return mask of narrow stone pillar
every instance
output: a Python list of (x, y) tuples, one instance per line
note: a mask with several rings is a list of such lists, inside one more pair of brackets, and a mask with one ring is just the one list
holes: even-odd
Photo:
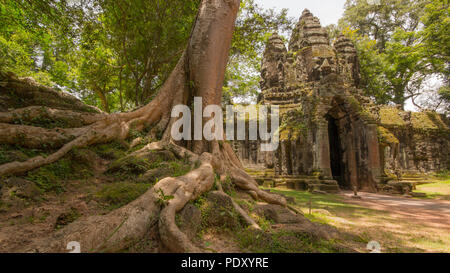
[(355, 142), (353, 131), (353, 127), (350, 133), (346, 134), (347, 142), (347, 163), (349, 183), (350, 183), (351, 187), (356, 187), (358, 191), (359, 189), (360, 191), (360, 186), (358, 182), (358, 176), (356, 159)]
[(332, 179), (332, 174), (330, 160), (330, 149), (329, 142), (328, 125), (327, 121), (319, 121), (316, 138), (316, 143), (317, 147), (316, 151), (317, 157), (316, 155), (317, 163), (316, 168), (320, 170), (324, 179)]
[(379, 146), (377, 130), (377, 124), (368, 124), (367, 129), (366, 140), (369, 148), (368, 151), (369, 155), (368, 156), (369, 159), (368, 166), (372, 180), (370, 184), (374, 188), (371, 190), (375, 190), (375, 185), (380, 182), (381, 172), (381, 160)]

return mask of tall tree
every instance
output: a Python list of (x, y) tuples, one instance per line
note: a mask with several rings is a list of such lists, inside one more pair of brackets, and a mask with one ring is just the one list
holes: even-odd
[[(2, 4), (2, 22), (12, 21), (17, 23), (12, 25), (4, 24), (2, 29), (9, 29), (0, 32), (0, 48), (6, 57), (0, 61), (1, 69), (12, 71), (21, 76), (32, 76), (42, 83), (54, 87), (59, 87), (81, 96), (84, 101), (107, 111), (122, 111), (143, 105), (152, 99), (175, 65), (182, 52), (191, 29), (200, 0), (190, 1), (177, 0), (173, 1), (153, 0), (120, 1), (102, 0), (64, 1), (49, 0), (48, 2), (16, 0)], [(226, 73), (223, 92), (225, 103), (231, 103), (233, 99), (250, 102), (255, 100), (259, 89), (259, 75), (261, 56), (265, 42), (272, 32), (288, 33), (293, 25), (293, 20), (287, 17), (287, 10), (278, 11), (261, 9), (253, 0), (245, 0), (241, 4), (231, 49), (231, 55)], [(44, 16), (39, 17), (40, 10)]]
[(440, 110), (441, 112), (450, 113), (450, 31), (450, 6), (447, 0), (443, 1), (439, 0), (432, 0), (426, 5), (424, 15), (421, 20), (424, 27), (418, 34), (418, 38), (421, 42), (420, 46), (421, 55), (427, 64), (429, 72), (442, 80), (442, 86), (438, 87), (434, 92), (428, 92), (427, 96), (424, 96), (419, 103), (426, 108), (434, 110)]
[(69, 74), (71, 60), (75, 55), (76, 48), (74, 42), (77, 36), (77, 21), (82, 7), (75, 5), (69, 5), (67, 1), (9, 1), (1, 0), (0, 5), (0, 70), (11, 71), (21, 76), (31, 76), (40, 82), (53, 86), (73, 86), (74, 78)]
[[(124, 109), (143, 105), (154, 97), (156, 91), (166, 79), (180, 57), (191, 29), (200, 0), (192, 1), (173, 1), (151, 0), (121, 1), (99, 0), (67, 1), (50, 0), (46, 1), (25, 1), (21, 0), (7, 1), (2, 0), (0, 7), (1, 22), (0, 27), (0, 52), (4, 52), (5, 57), (0, 62), (1, 69), (11, 71), (21, 76), (32, 76), (42, 83), (55, 87), (59, 87), (81, 95), (85, 101), (100, 106), (103, 110), (114, 109)], [(100, 79), (103, 83), (95, 84)], [(121, 102), (119, 107), (117, 101)]]
[[(362, 82), (367, 95), (372, 96), (380, 103), (394, 103), (403, 107), (408, 98), (413, 100), (422, 95), (426, 87), (426, 83), (437, 76), (442, 77), (446, 72), (441, 69), (437, 71), (436, 66), (443, 67), (441, 59), (432, 57), (431, 52), (427, 50), (426, 42), (431, 40), (425, 36), (435, 32), (426, 25), (434, 25), (425, 18), (439, 18), (445, 22), (445, 14), (449, 6), (441, 1), (422, 0), (418, 1), (402, 0), (380, 0), (378, 5), (376, 1), (348, 0), (346, 3), (344, 17), (339, 21), (339, 26), (355, 43), (361, 59), (361, 66)], [(447, 42), (443, 39), (433, 39), (439, 53), (445, 52), (442, 47)], [(430, 15), (435, 7), (439, 6), (440, 14)]]
[[(217, 140), (201, 140), (185, 143), (181, 142), (177, 143), (171, 138), (171, 127), (178, 118), (172, 118), (168, 110), (179, 104), (192, 105), (193, 97), (202, 97), (203, 108), (209, 105), (221, 105), (222, 86), (234, 28), (234, 24), (239, 7), (239, 0), (203, 0), (199, 8), (199, 12), (186, 47), (172, 72), (152, 101), (140, 109), (126, 113), (106, 115), (77, 116), (90, 124), (85, 127), (53, 131), (43, 128), (10, 124), (13, 115), (19, 117), (27, 112), (22, 109), (1, 116), (6, 123), (1, 123), (0, 137), (1, 143), (21, 144), (17, 142), (18, 134), (26, 133), (27, 142), (20, 142), (30, 146), (48, 144), (61, 147), (58, 151), (46, 157), (36, 157), (23, 162), (13, 162), (0, 165), (0, 176), (16, 174), (44, 166), (58, 160), (74, 148), (116, 140), (122, 140), (130, 136), (130, 130), (141, 130), (152, 125), (153, 130), (162, 130), (162, 139), (146, 146), (135, 154), (151, 153), (155, 150), (168, 149), (180, 157), (190, 160), (197, 168), (182, 177), (163, 179), (138, 199), (127, 205), (106, 215), (83, 218), (48, 237), (37, 239), (32, 248), (41, 252), (52, 252), (64, 250), (66, 242), (77, 241), (87, 250), (100, 248), (112, 251), (126, 248), (131, 243), (145, 236), (151, 226), (157, 223), (162, 243), (170, 250), (176, 252), (198, 252), (199, 250), (177, 226), (175, 222), (175, 216), (187, 203), (213, 188), (216, 176), (220, 177), (219, 184), (229, 176), (236, 186), (248, 192), (257, 199), (276, 204), (286, 206), (286, 201), (283, 197), (265, 192), (259, 188), (257, 182), (246, 173), (228, 142)], [(234, 205), (251, 227), (258, 228), (257, 224), (235, 203)], [(161, 195), (173, 197), (164, 206), (160, 206)], [(48, 111), (49, 115), (63, 113), (60, 111)], [(203, 119), (202, 125), (207, 123), (212, 117)], [(44, 141), (42, 137), (43, 132), (47, 137)]]
[(195, 11), (199, 4), (199, 0), (191, 1), (173, 0), (175, 1), (154, 0), (150, 1), (140, 0), (130, 2), (123, 0), (117, 1), (101, 0), (100, 5), (103, 11), (101, 19), (105, 26), (108, 37), (111, 37), (111, 45), (121, 57), (125, 69), (132, 77), (134, 84), (133, 90), (129, 90), (128, 96), (132, 97), (136, 106), (143, 105), (151, 99), (155, 92), (167, 78), (174, 67), (183, 50), (186, 40), (190, 33), (192, 23), (195, 19)]
[(264, 9), (257, 5), (254, 0), (242, 0), (236, 24), (236, 28), (233, 37), (229, 62), (227, 68), (225, 77), (223, 97), (224, 103), (230, 104), (235, 100), (248, 103), (255, 101), (260, 89), (259, 85), (260, 77), (261, 56), (262, 56), (266, 42), (273, 32), (278, 32), (283, 35), (289, 33), (295, 24), (293, 18), (288, 17), (286, 8), (278, 12), (272, 9)]
[[(357, 0), (347, 0), (344, 7), (345, 9), (343, 18), (338, 22), (342, 26), (350, 26), (355, 29), (357, 29), (359, 34), (364, 36), (366, 35), (370, 38), (376, 41), (379, 52), (384, 52), (386, 48), (386, 43), (390, 41), (397, 29), (401, 29), (406, 32), (413, 32), (419, 29), (420, 19), (423, 14), (424, 7), (428, 0), (381, 0), (377, 1)], [(406, 45), (410, 45), (414, 43), (414, 39), (405, 40)]]

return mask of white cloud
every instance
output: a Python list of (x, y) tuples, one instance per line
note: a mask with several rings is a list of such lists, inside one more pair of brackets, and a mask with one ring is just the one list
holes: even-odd
[(315, 16), (319, 18), (323, 26), (331, 24), (337, 24), (338, 20), (343, 16), (345, 0), (280, 0), (255, 0), (256, 3), (265, 8), (274, 8), (278, 10), (285, 8), (289, 9), (289, 15), (297, 19), (300, 17), (302, 12), (305, 8), (310, 10)]

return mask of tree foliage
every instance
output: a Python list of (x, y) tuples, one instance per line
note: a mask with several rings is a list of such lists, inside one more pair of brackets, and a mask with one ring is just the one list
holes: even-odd
[[(393, 103), (403, 106), (409, 98), (419, 108), (430, 108), (434, 110), (443, 106), (442, 101), (437, 101), (433, 105), (418, 103), (420, 97), (431, 92), (427, 87), (430, 81), (440, 81), (443, 87), (448, 86), (449, 52), (448, 48), (449, 40), (448, 14), (449, 8), (447, 1), (437, 0), (380, 0), (378, 5), (375, 1), (355, 0), (346, 1), (344, 17), (339, 21), (339, 26), (355, 43), (360, 56), (362, 82), (367, 95), (374, 97), (379, 104)], [(434, 89), (434, 96), (438, 97)], [(445, 97), (441, 95), (441, 100)]]
[[(167, 78), (180, 57), (185, 46), (195, 19), (200, 0), (189, 1), (179, 0), (141, 0), (127, 1), (123, 0), (35, 1), (18, 0), (10, 1), (2, 0), (0, 7), (1, 22), (0, 27), (0, 70), (11, 71), (20, 76), (31, 76), (41, 83), (75, 93), (87, 103), (97, 106), (107, 112), (123, 111), (144, 105), (152, 99), (161, 85)], [(243, 0), (241, 4), (241, 10), (236, 25), (224, 87), (224, 97), (226, 102), (231, 102), (233, 98), (255, 98), (259, 88), (259, 73), (261, 58), (265, 43), (270, 34), (275, 31), (288, 32), (293, 24), (293, 20), (287, 17), (287, 11), (264, 10), (252, 0)]]
[(16, 1), (2, 1), (0, 5), (0, 14), (1, 18), (0, 33), (1, 70), (11, 71), (20, 76), (31, 76), (41, 83), (73, 92), (80, 96), (87, 102), (98, 106), (107, 112), (127, 109), (143, 105), (150, 100), (177, 62), (190, 34), (200, 0), (190, 1), (176, 0), (172, 1), (154, 0), (117, 1), (103, 0), (59, 1), (55, 0), (37, 1), (14, 0)]
[(236, 23), (230, 55), (230, 59), (227, 67), (225, 83), (224, 82), (223, 102), (230, 103), (234, 100), (247, 103), (255, 101), (260, 89), (259, 82), (260, 81), (261, 57), (264, 51), (266, 43), (271, 34), (275, 32), (286, 35), (290, 32), (295, 24), (293, 18), (288, 17), (287, 13), (287, 9), (282, 9), (279, 13), (272, 9), (264, 9), (257, 5), (254, 0), (242, 0), (240, 10)]
[(76, 28), (80, 7), (76, 5), (69, 5), (67, 1), (11, 1), (1, 0), (0, 5), (0, 69), (11, 71), (21, 76), (30, 76), (45, 84), (63, 86), (73, 86), (74, 76), (70, 72), (70, 62), (76, 59), (75, 48)]
[[(89, 104), (95, 105), (108, 112), (125, 111), (145, 104), (152, 99), (175, 65), (185, 46), (195, 19), (200, 0), (189, 1), (139, 0), (132, 1), (118, 0), (52, 0), (38, 1), (16, 0), (0, 0), (0, 70), (11, 71), (20, 76), (34, 77), (38, 82), (72, 92)], [(367, 94), (383, 104), (394, 103), (402, 105), (410, 98), (419, 107), (436, 109), (448, 106), (449, 42), (449, 6), (447, 0), (382, 0), (378, 1), (348, 0), (345, 6), (345, 13), (338, 26), (327, 26), (331, 38), (336, 37), (341, 30), (354, 41), (360, 55), (362, 83)], [(294, 19), (287, 16), (287, 10), (276, 11), (263, 9), (252, 0), (243, 0), (236, 24), (223, 90), (224, 103), (239, 102), (254, 102), (259, 91), (261, 57), (267, 40), (274, 31), (287, 36), (294, 25)], [(441, 86), (433, 87), (434, 102), (425, 106), (423, 94), (431, 92), (426, 87), (430, 80), (442, 82)]]

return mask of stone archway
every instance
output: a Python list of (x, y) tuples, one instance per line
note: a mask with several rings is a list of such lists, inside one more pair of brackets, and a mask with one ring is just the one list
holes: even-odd
[(342, 142), (341, 138), (339, 122), (332, 115), (327, 115), (326, 118), (328, 122), (328, 134), (329, 142), (330, 160), (331, 174), (333, 179), (337, 181), (340, 188), (343, 189), (350, 189), (351, 185), (344, 175), (345, 165), (343, 156), (345, 151), (341, 143)]
[(320, 156), (322, 165), (321, 167), (328, 176), (338, 182), (340, 188), (350, 190), (355, 187), (359, 190), (368, 191), (376, 191), (380, 169), (380, 165), (377, 133), (376, 124), (372, 124), (362, 118), (358, 109), (350, 102), (351, 98), (338, 96), (333, 97), (330, 103), (323, 108), (322, 121), (323, 138), (321, 144), (323, 147), (319, 150), (321, 154)]
[(325, 116), (327, 122), (330, 166), (331, 172), (331, 176), (338, 182), (340, 189), (351, 190), (355, 186), (359, 187), (355, 174), (357, 173), (354, 153), (355, 153), (354, 133), (353, 124), (355, 119), (353, 111), (346, 109), (345, 104), (338, 98), (332, 99), (331, 108)]

